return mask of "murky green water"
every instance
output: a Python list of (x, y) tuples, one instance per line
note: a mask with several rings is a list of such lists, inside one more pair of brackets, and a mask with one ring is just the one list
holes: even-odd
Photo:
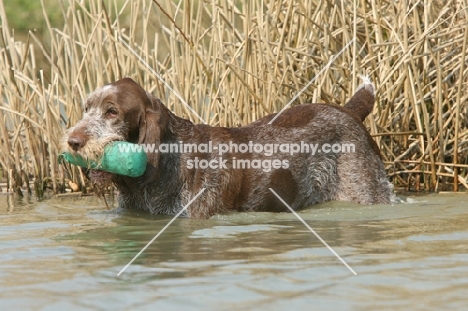
[(71, 310), (80, 309), (103, 310), (157, 310), (390, 310), (465, 310), (468, 304), (468, 194), (444, 194), (413, 197), (406, 203), (390, 206), (364, 206), (334, 202), (319, 205), (299, 213), (312, 228), (357, 272), (356, 276), (346, 267), (292, 214), (248, 213), (219, 216), (208, 220), (178, 219), (126, 270), (120, 276), (116, 275), (172, 218), (119, 210), (107, 211), (97, 198), (53, 198), (40, 202), (14, 199), (0, 195), (0, 310)]

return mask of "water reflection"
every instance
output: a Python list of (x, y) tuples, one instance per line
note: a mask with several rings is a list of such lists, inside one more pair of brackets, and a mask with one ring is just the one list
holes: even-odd
[(468, 301), (465, 294), (468, 289), (468, 257), (466, 248), (468, 237), (468, 220), (467, 195), (424, 195), (394, 206), (362, 206), (339, 202), (330, 202), (302, 211), (299, 215), (359, 274), (355, 276), (292, 214), (251, 213), (220, 215), (208, 220), (178, 219), (118, 278), (117, 274), (172, 218), (120, 210), (107, 211), (99, 200), (93, 197), (48, 199), (43, 202), (0, 196), (0, 309), (46, 309), (82, 308), (97, 309), (160, 308), (164, 310), (197, 309), (269, 309), (274, 310), (295, 309), (377, 309), (390, 310), (412, 306), (431, 309), (464, 307)]

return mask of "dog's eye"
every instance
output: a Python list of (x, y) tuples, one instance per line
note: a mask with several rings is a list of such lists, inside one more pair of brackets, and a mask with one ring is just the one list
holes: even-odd
[(109, 108), (106, 112), (106, 116), (110, 117), (114, 117), (117, 116), (118, 112), (115, 108)]

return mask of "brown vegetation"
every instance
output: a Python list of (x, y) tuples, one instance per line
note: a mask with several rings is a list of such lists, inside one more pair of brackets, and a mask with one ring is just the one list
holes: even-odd
[[(8, 26), (3, 5), (0, 0), (0, 12), (2, 23), (0, 42), (0, 91), (2, 103), (0, 107), (0, 177), (10, 191), (19, 192), (33, 182), (36, 196), (41, 197), (46, 186), (50, 186), (55, 193), (64, 191), (71, 182), (84, 186), (83, 178), (77, 169), (66, 170), (56, 162), (63, 131), (81, 117), (82, 102), (89, 90), (126, 76), (131, 77), (157, 96), (177, 115), (200, 122), (161, 81), (157, 74), (210, 125), (235, 126), (248, 123), (272, 112), (278, 111), (314, 77), (314, 81), (297, 99), (294, 104), (313, 102), (344, 103), (360, 84), (357, 74), (369, 75), (376, 85), (378, 102), (367, 124), (382, 150), (388, 174), (397, 185), (431, 190), (458, 189), (459, 183), (467, 189), (468, 149), (467, 89), (468, 85), (467, 46), (468, 30), (466, 1), (305, 1), (254, 0), (184, 1), (176, 2), (168, 0), (139, 1), (93, 1), (85, 6), (81, 0), (60, 1), (65, 22), (62, 28), (52, 28), (45, 17), (47, 36), (43, 39), (31, 31), (26, 40), (17, 41)], [(328, 68), (327, 63), (345, 47), (343, 51)]]

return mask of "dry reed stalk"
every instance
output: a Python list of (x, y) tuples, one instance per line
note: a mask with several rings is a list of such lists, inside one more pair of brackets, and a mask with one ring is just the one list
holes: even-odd
[[(460, 70), (457, 88), (456, 102), (455, 123), (454, 146), (454, 152), (453, 163), (457, 165), (459, 160), (458, 156), (459, 136), (460, 112), (462, 103), (461, 100), (461, 94), (463, 87), (463, 80), (465, 64), (467, 44), (468, 38), (468, 22), (465, 27), (465, 32), (462, 49), (460, 65)], [(458, 191), (458, 185), (459, 179), (458, 170), (458, 166), (454, 166), (453, 175), (454, 173), (454, 191)]]
[[(97, 87), (125, 76), (130, 76), (160, 98), (175, 113), (198, 123), (198, 118), (148, 69), (150, 65), (209, 125), (240, 126), (279, 110), (305, 85), (348, 43), (355, 38), (353, 44), (338, 57), (292, 105), (316, 102), (343, 104), (357, 88), (357, 74), (368, 74), (377, 87), (377, 102), (373, 115), (365, 122), (381, 148), (386, 167), (394, 182), (408, 187), (421, 181), (425, 189), (436, 189), (447, 180), (447, 168), (453, 168), (452, 187), (456, 190), (459, 181), (466, 186), (468, 151), (465, 144), (468, 139), (466, 108), (468, 77), (465, 62), (467, 30), (466, 9), (461, 1), (406, 1), (394, 2), (354, 0), (350, 2), (257, 0), (249, 1), (220, 0), (216, 1), (127, 0), (93, 1), (86, 4), (77, 0), (60, 1), (65, 23), (57, 28), (52, 27), (44, 7), (45, 36), (31, 30), (25, 42), (17, 41), (9, 29), (3, 6), (0, 0), (2, 23), (0, 42), (0, 93), (2, 97), (0, 108), (0, 172), (15, 192), (28, 178), (34, 180), (36, 195), (41, 196), (47, 186), (55, 192), (63, 191), (69, 179), (85, 192), (86, 184), (80, 171), (75, 168), (65, 169), (56, 162), (64, 129), (80, 120), (85, 95)], [(146, 64), (140, 62), (133, 52), (137, 52)]]

